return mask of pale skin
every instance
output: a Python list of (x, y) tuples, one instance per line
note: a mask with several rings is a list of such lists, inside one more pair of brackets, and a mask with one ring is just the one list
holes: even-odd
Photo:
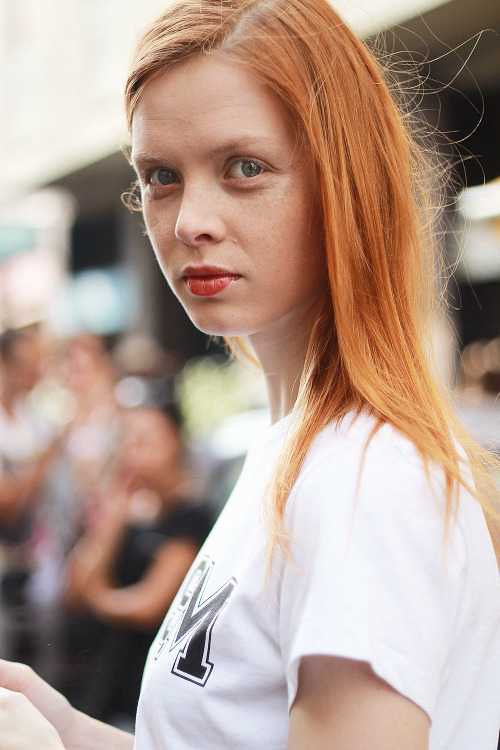
[[(220, 335), (247, 335), (265, 374), (272, 418), (274, 422), (292, 410), (316, 307), (322, 295), (323, 259), (317, 224), (313, 181), (307, 156), (296, 150), (292, 129), (278, 100), (246, 71), (217, 54), (185, 63), (147, 84), (139, 100), (133, 122), (133, 162), (139, 174), (147, 229), (163, 272), (195, 324), (203, 331)], [(301, 659), (297, 694), (291, 709), (287, 750), (427, 750), (430, 720), (423, 710), (378, 677), (367, 663), (321, 654)], [(73, 714), (57, 695), (50, 698), (35, 676), (24, 673), (30, 699), (56, 726), (67, 750), (111, 748), (118, 750), (132, 747), (132, 741)], [(226, 269), (236, 278), (221, 294), (205, 297), (193, 294), (186, 281), (186, 268), (206, 265)], [(0, 664), (0, 685), (20, 690), (15, 666)], [(81, 745), (74, 739), (79, 731), (86, 735), (87, 744)]]

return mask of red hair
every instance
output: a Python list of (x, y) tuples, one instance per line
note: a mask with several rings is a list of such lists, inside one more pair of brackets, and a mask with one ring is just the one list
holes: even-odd
[[(312, 331), (295, 411), (299, 415), (284, 447), (270, 488), (272, 541), (286, 547), (286, 530), (282, 522), (285, 504), (309, 448), (323, 427), (352, 411), (369, 410), (378, 426), (389, 422), (418, 448), (427, 468), (431, 462), (441, 466), (446, 477), (448, 518), (456, 505), (460, 485), (469, 488), (454, 437), (467, 444), (473, 469), (485, 479), (488, 456), (469, 440), (457, 422), (433, 376), (428, 356), (429, 326), (435, 303), (435, 218), (430, 210), (434, 199), (430, 177), (434, 172), (408, 128), (409, 112), (390, 92), (382, 66), (361, 39), (348, 27), (327, 0), (184, 0), (171, 6), (142, 36), (126, 87), (126, 106), (130, 129), (137, 100), (151, 77), (196, 55), (215, 53), (226, 55), (251, 69), (279, 98), (295, 126), (299, 144), (309, 152), (316, 174), (318, 202), (324, 229), (324, 248), (330, 286)], [(482, 490), (476, 494), (490, 520), (497, 516)], [(233, 350), (245, 349), (245, 343), (237, 339), (231, 343)]]

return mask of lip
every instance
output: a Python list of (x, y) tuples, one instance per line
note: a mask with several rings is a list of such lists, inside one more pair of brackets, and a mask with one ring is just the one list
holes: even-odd
[(195, 295), (204, 297), (215, 296), (240, 279), (241, 275), (220, 267), (212, 266), (187, 266), (182, 273), (182, 278), (185, 282), (190, 292)]

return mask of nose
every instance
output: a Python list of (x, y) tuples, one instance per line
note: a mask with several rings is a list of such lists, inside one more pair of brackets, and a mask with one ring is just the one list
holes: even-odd
[(214, 193), (215, 188), (201, 185), (194, 187), (185, 186), (175, 228), (175, 236), (183, 243), (189, 246), (196, 247), (209, 242), (219, 242), (223, 240), (225, 235), (225, 226), (222, 216), (222, 208)]

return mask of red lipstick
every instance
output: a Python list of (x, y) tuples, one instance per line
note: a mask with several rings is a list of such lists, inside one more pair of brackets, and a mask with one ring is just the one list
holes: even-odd
[(218, 267), (210, 266), (203, 266), (197, 267), (193, 266), (189, 266), (184, 270), (183, 277), (189, 290), (196, 296), (213, 296), (223, 291), (230, 285), (239, 279), (241, 275)]

